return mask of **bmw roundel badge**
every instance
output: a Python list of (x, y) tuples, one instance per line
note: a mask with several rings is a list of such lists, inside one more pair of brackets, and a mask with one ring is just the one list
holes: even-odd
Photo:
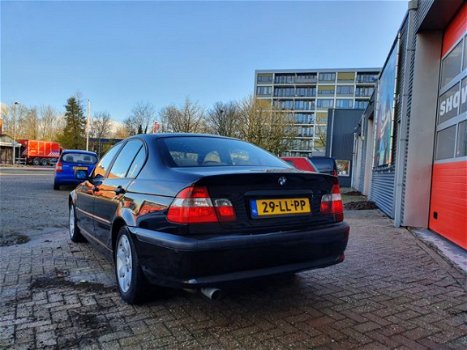
[(280, 186), (284, 186), (287, 181), (286, 177), (282, 176), (278, 179), (278, 182)]

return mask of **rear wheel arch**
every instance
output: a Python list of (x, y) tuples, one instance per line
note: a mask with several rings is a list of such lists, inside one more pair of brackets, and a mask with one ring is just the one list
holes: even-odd
[(112, 250), (116, 249), (115, 248), (116, 242), (119, 232), (122, 227), (127, 225), (124, 219), (120, 217), (117, 217), (113, 222), (111, 230), (112, 238)]

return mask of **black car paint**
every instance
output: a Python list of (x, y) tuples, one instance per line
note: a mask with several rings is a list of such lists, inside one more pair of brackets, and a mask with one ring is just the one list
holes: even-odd
[[(180, 134), (135, 136), (144, 142), (147, 155), (145, 164), (135, 179), (90, 178), (70, 193), (70, 202), (76, 206), (78, 225), (87, 239), (102, 252), (111, 258), (119, 227), (127, 225), (132, 235), (143, 270), (149, 280), (162, 285), (177, 287), (203, 286), (223, 283), (237, 279), (327, 266), (341, 262), (347, 244), (349, 228), (345, 223), (334, 223), (333, 217), (319, 215), (319, 205), (322, 193), (330, 193), (331, 186), (337, 182), (334, 177), (321, 174), (306, 173), (294, 169), (285, 163), (283, 169), (251, 166), (187, 168), (169, 168), (163, 160), (153, 142), (160, 137), (179, 137)], [(237, 219), (234, 223), (187, 225), (174, 224), (166, 220), (167, 210), (175, 197), (183, 188), (195, 183), (199, 185), (209, 185), (210, 197), (230, 196), (237, 212)], [(264, 198), (287, 197), (308, 194), (312, 204), (311, 222), (309, 216), (297, 216), (266, 219), (251, 219), (248, 212), (248, 198), (255, 198), (259, 195)], [(277, 182), (285, 173), (288, 179), (286, 192)], [(140, 216), (140, 210), (146, 205), (159, 209)], [(180, 247), (176, 243), (190, 240), (193, 244)], [(306, 191), (300, 188), (305, 182), (313, 187)], [(276, 244), (266, 243), (266, 238), (277, 239)], [(204, 249), (207, 242), (215, 242), (211, 249)], [(229, 239), (238, 243), (225, 246)], [(304, 261), (313, 254), (315, 261)], [(113, 157), (112, 164), (118, 156), (121, 150)], [(231, 190), (237, 186), (236, 195)], [(234, 263), (225, 263), (232, 258)], [(296, 237), (296, 241), (291, 241), (290, 237)], [(260, 253), (261, 259), (255, 258)]]

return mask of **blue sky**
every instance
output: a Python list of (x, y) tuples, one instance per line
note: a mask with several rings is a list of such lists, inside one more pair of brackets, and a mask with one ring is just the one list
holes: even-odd
[(382, 66), (407, 9), (407, 1), (359, 1), (285, 2), (119, 2), (111, 1), (89, 2), (1, 2), (1, 101), (8, 104), (17, 101), (29, 106), (51, 105), (61, 111), (67, 98), (79, 91), (84, 100), (90, 98), (93, 111), (108, 111), (115, 120), (122, 120), (128, 116), (133, 106), (139, 101), (150, 102), (159, 110), (170, 103), (182, 104), (186, 96), (208, 108), (217, 101), (238, 100), (253, 93), (254, 69), (378, 67)]

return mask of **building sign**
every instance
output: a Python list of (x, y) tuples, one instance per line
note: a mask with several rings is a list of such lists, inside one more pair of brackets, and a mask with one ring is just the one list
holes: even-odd
[(375, 115), (376, 122), (375, 128), (376, 126), (375, 154), (374, 165), (379, 166), (390, 165), (392, 161), (391, 157), (392, 151), (392, 142), (394, 122), (394, 112), (396, 85), (398, 49), (399, 44), (397, 41), (389, 56), (380, 78), (378, 85)]
[(459, 83), (451, 88), (439, 98), (439, 121), (440, 123), (456, 116), (460, 113), (466, 110), (467, 104), (467, 85), (463, 83), (463, 85), (459, 91)]
[(350, 176), (350, 160), (336, 160), (338, 175), (339, 176)]

